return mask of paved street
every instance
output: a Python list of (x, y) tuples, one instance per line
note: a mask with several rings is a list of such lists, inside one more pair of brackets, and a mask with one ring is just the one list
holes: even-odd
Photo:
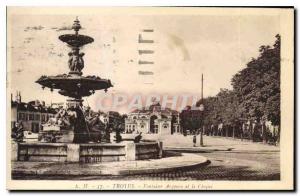
[(212, 152), (214, 153), (209, 153), (201, 154), (208, 158), (211, 162), (210, 164), (204, 167), (195, 168), (187, 171), (180, 171), (155, 174), (136, 175), (126, 176), (97, 176), (75, 177), (64, 177), (54, 176), (32, 177), (28, 176), (27, 179), (62, 179), (77, 180), (81, 179), (88, 180), (102, 179), (119, 180), (123, 179), (128, 180), (132, 180), (136, 179), (143, 180), (280, 180), (279, 157), (279, 152), (250, 152), (246, 153), (234, 152)]
[[(142, 139), (151, 140), (162, 140), (164, 148), (190, 148), (197, 149), (197, 148), (205, 150), (226, 150), (230, 149), (236, 151), (279, 151), (279, 146), (270, 145), (266, 145), (261, 143), (254, 143), (248, 140), (234, 139), (231, 137), (226, 138), (218, 136), (203, 136), (204, 143), (204, 147), (199, 147), (200, 139), (200, 135), (197, 135), (196, 148), (193, 148), (193, 136), (189, 135), (187, 136), (179, 135), (179, 134), (160, 136), (155, 135), (149, 134), (147, 135), (142, 135)], [(137, 135), (130, 135), (132, 136), (126, 138), (133, 138)], [(124, 138), (127, 136), (125, 134), (121, 136)]]
[(252, 153), (254, 152), (245, 153), (223, 152), (215, 152), (211, 153), (206, 153), (202, 155), (206, 156), (212, 163), (206, 166), (207, 167), (196, 168), (192, 170), (158, 174), (150, 175), (129, 176), (125, 179), (134, 179), (136, 178), (146, 180), (280, 180), (279, 157), (279, 153), (270, 152)]
[[(230, 149), (234, 151), (279, 151), (279, 146), (269, 145), (261, 144), (263, 143), (252, 142), (248, 140), (234, 139), (231, 137), (225, 138), (227, 137), (213, 136), (203, 136), (204, 146), (205, 147), (200, 147), (199, 145), (200, 141), (200, 137), (199, 135), (197, 136), (196, 147), (203, 149), (212, 149), (223, 150)], [(167, 137), (163, 139), (164, 148), (165, 147), (178, 147), (182, 148), (189, 147), (193, 147), (193, 141), (192, 136), (174, 135), (170, 136), (172, 137)]]
[[(90, 180), (100, 179), (121, 180), (132, 180), (136, 179), (143, 180), (280, 180), (280, 168), (279, 147), (272, 146), (249, 142), (222, 138), (204, 137), (207, 147), (194, 147), (188, 146), (188, 149), (193, 150), (192, 154), (200, 154), (208, 158), (211, 163), (206, 166), (198, 167), (184, 171), (179, 170), (177, 171), (153, 174), (134, 175), (126, 176), (103, 176), (67, 177), (70, 180), (77, 180), (81, 179)], [(27, 179), (66, 179), (66, 177), (52, 176), (34, 177), (27, 176)], [(181, 138), (181, 145), (176, 144), (176, 147), (186, 148), (187, 142), (191, 139), (185, 136), (185, 140)], [(213, 150), (213, 146), (218, 147), (216, 151)], [(168, 145), (172, 147), (172, 142), (169, 141)], [(171, 140), (175, 142), (179, 140)], [(197, 148), (200, 152), (197, 152)], [(230, 148), (230, 151), (226, 150)]]

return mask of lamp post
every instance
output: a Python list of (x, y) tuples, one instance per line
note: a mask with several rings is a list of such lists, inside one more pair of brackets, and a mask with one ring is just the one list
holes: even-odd
[(203, 75), (202, 73), (201, 84), (201, 103), (199, 107), (199, 109), (201, 113), (201, 121), (200, 125), (201, 124), (200, 139), (200, 146), (202, 147), (204, 146), (203, 139), (203, 133), (204, 123), (203, 125), (204, 121), (204, 114), (203, 114), (205, 107), (204, 109), (203, 98)]
[(203, 141), (203, 130), (204, 132), (203, 127), (204, 127), (203, 123), (204, 121), (203, 120), (204, 116), (203, 113), (204, 109), (204, 105), (202, 103), (199, 108), (201, 113), (201, 123), (199, 124), (201, 124), (200, 139), (200, 146), (203, 147), (204, 146)]

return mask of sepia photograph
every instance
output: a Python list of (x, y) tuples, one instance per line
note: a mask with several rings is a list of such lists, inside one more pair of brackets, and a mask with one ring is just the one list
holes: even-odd
[(7, 7), (7, 71), (6, 75), (7, 111), (7, 189), (12, 190), (294, 190), (294, 9), (290, 7), (254, 8), (238, 7), (41, 7)]

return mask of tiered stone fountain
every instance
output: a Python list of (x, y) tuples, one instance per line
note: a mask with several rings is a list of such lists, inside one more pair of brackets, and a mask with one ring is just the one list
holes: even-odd
[(76, 19), (72, 27), (76, 33), (72, 34), (66, 34), (59, 36), (60, 40), (68, 44), (72, 51), (68, 53), (69, 57), (68, 64), (70, 71), (68, 74), (62, 74), (55, 76), (43, 76), (36, 81), (38, 83), (44, 88), (47, 87), (53, 91), (54, 89), (58, 89), (59, 94), (72, 98), (68, 100), (68, 111), (73, 111), (76, 117), (73, 119), (74, 133), (73, 143), (87, 143), (92, 141), (91, 135), (84, 116), (82, 108), (83, 97), (92, 95), (97, 90), (105, 89), (105, 91), (112, 86), (111, 81), (106, 79), (102, 79), (97, 76), (82, 76), (82, 70), (84, 67), (84, 61), (83, 59), (84, 53), (80, 52), (80, 48), (85, 45), (93, 42), (95, 40), (89, 36), (78, 34), (81, 27), (80, 23), (78, 19)]
[(79, 162), (88, 163), (92, 162), (137, 160), (162, 157), (162, 142), (147, 142), (135, 143), (131, 142), (111, 143), (108, 131), (110, 130), (105, 127), (105, 134), (101, 133), (101, 129), (98, 122), (99, 120), (98, 116), (88, 120), (82, 108), (83, 97), (92, 95), (97, 90), (106, 90), (113, 86), (110, 80), (104, 79), (97, 76), (83, 76), (82, 69), (85, 67), (83, 58), (84, 53), (80, 52), (81, 47), (94, 41), (94, 39), (88, 36), (79, 34), (81, 27), (79, 20), (77, 18), (71, 28), (76, 32), (73, 34), (66, 34), (59, 36), (60, 40), (68, 44), (72, 51), (68, 53), (69, 57), (68, 64), (70, 71), (67, 73), (54, 76), (41, 76), (36, 82), (41, 85), (43, 89), (46, 87), (52, 91), (58, 88), (58, 93), (71, 99), (67, 99), (67, 108), (59, 111), (55, 118), (49, 121), (44, 127), (49, 129), (60, 128), (55, 131), (61, 133), (63, 132), (72, 133), (72, 139), (64, 136), (69, 134), (62, 134), (60, 139), (46, 142), (30, 143), (19, 143), (14, 148), (17, 152), (13, 159), (20, 161), (34, 161), (67, 162)]

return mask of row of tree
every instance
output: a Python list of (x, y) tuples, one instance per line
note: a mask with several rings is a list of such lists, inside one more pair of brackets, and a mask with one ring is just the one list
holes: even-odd
[(260, 54), (257, 58), (253, 58), (247, 63), (245, 68), (234, 75), (231, 81), (233, 90), (221, 89), (219, 93), (215, 96), (206, 98), (200, 101), (196, 104), (204, 104), (205, 108), (203, 112), (191, 109), (189, 106), (181, 112), (181, 124), (184, 131), (189, 130), (195, 131), (203, 127), (206, 134), (228, 136), (244, 138), (248, 138), (257, 141), (270, 141), (279, 142), (280, 128), (280, 35), (276, 35), (276, 40), (273, 46), (261, 46), (259, 49)]

